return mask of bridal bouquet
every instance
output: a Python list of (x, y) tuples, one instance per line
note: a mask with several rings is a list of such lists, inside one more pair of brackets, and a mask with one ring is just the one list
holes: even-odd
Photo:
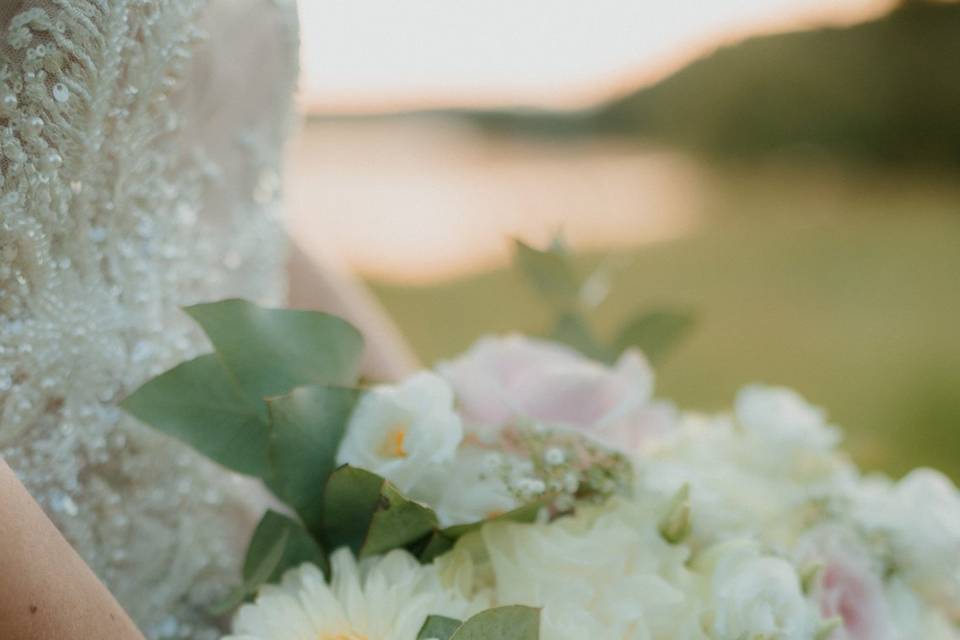
[(233, 471), (260, 478), (278, 500), (254, 531), (243, 566), (242, 580), (224, 611), (240, 605), (232, 623), (234, 640), (573, 640), (596, 639), (837, 640), (960, 639), (960, 493), (937, 471), (917, 470), (899, 481), (861, 474), (838, 447), (840, 435), (821, 411), (787, 389), (751, 386), (736, 395), (731, 413), (711, 416), (683, 412), (653, 395), (653, 373), (640, 351), (628, 349), (607, 364), (557, 342), (515, 335), (483, 338), (464, 355), (395, 384), (367, 386), (357, 380), (362, 337), (344, 321), (320, 313), (265, 309), (236, 299), (187, 309), (207, 334), (216, 351), (181, 365), (149, 382), (125, 402), (126, 410)]

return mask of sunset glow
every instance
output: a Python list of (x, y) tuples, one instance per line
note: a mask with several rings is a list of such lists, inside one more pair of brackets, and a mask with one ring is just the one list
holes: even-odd
[(646, 0), (301, 0), (303, 55), (303, 102), (313, 112), (379, 111), (421, 107), (520, 104), (563, 108), (588, 105), (609, 95), (665, 75), (697, 55), (751, 34), (826, 24), (844, 24), (866, 19), (890, 9), (891, 0), (707, 0), (680, 2)]
[[(508, 263), (512, 236), (544, 244), (561, 228), (573, 248), (605, 250), (661, 242), (695, 233), (704, 223), (710, 176), (701, 165), (676, 150), (584, 143), (559, 147), (488, 137), (464, 124), (431, 122), (314, 120), (308, 123), (294, 146), (288, 188), (289, 230), (303, 247), (319, 256), (337, 256), (354, 271), (379, 280), (419, 284), (443, 281)], [(524, 105), (558, 108), (583, 107), (661, 77), (711, 49), (754, 34), (863, 20), (889, 9), (891, 0), (707, 0), (676, 2), (645, 0), (302, 0), (303, 107), (317, 114), (369, 113), (424, 108)]]

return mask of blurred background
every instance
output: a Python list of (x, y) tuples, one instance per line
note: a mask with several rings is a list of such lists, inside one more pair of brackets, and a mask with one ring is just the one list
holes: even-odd
[(598, 330), (610, 331), (638, 306), (669, 305), (695, 311), (697, 329), (658, 369), (658, 393), (689, 407), (712, 411), (729, 405), (738, 386), (754, 381), (794, 386), (847, 429), (847, 442), (860, 464), (898, 474), (915, 465), (934, 465), (960, 478), (960, 4), (913, 0), (702, 0), (693, 3), (646, 0), (302, 0), (303, 73), (301, 102), (308, 116), (290, 153), (290, 232), (309, 251), (338, 258), (368, 282), (426, 364), (456, 354), (485, 332), (543, 331), (549, 316), (510, 267), (511, 237), (542, 245), (562, 230), (583, 270), (604, 264), (613, 293), (595, 310)]

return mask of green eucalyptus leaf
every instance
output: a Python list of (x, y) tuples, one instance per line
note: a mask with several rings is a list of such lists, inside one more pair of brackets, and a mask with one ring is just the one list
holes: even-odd
[(249, 595), (246, 585), (240, 584), (234, 586), (229, 593), (224, 599), (209, 607), (208, 612), (211, 616), (218, 617), (222, 616), (231, 612), (241, 605), (245, 601)]
[(365, 539), (373, 517), (381, 500), (381, 489), (384, 482), (383, 478), (365, 470), (349, 466), (341, 466), (330, 475), (322, 491), (322, 518), (321, 541), (325, 548), (333, 550), (343, 546), (349, 547), (354, 555), (358, 555)]
[(272, 470), (270, 485), (275, 494), (297, 511), (309, 530), (314, 531), (321, 526), (323, 495), (321, 490), (336, 466), (335, 457), (360, 391), (337, 387), (309, 386), (294, 389), (289, 395), (268, 399), (271, 433), (269, 454)]
[(642, 350), (651, 363), (657, 364), (690, 333), (695, 324), (695, 317), (690, 312), (671, 310), (659, 310), (641, 314), (625, 324), (615, 342), (617, 353), (632, 347)]
[(451, 549), (460, 537), (478, 530), (484, 525), (493, 522), (509, 522), (530, 523), (535, 521), (540, 510), (544, 505), (546, 501), (538, 500), (499, 515), (470, 523), (451, 526), (432, 532), (420, 540), (413, 547), (408, 547), (410, 551), (424, 563), (430, 562)]
[(408, 548), (412, 554), (418, 558), (423, 563), (427, 563), (431, 562), (436, 558), (450, 550), (454, 545), (456, 540), (438, 529), (425, 536), (414, 545)]
[(579, 312), (564, 312), (559, 314), (549, 337), (576, 350), (588, 358), (606, 362), (612, 361), (612, 353), (598, 341), (585, 316)]
[(363, 343), (361, 334), (346, 322), (335, 316), (318, 312), (281, 309), (268, 309), (240, 299), (231, 299), (218, 302), (191, 306), (184, 309), (204, 330), (218, 354), (248, 396), (256, 400), (286, 393), (298, 386), (312, 384), (348, 385), (356, 380)]
[(214, 461), (237, 472), (266, 478), (270, 470), (267, 454), (269, 433), (266, 422), (265, 407), (250, 400), (217, 357), (209, 354), (184, 363), (148, 382), (121, 403), (122, 408), (135, 417), (155, 428), (186, 443)]
[(415, 543), (429, 534), (437, 525), (436, 516), (432, 510), (407, 498), (391, 484), (378, 475), (359, 468), (345, 466), (333, 471), (323, 490), (322, 519), (323, 524), (321, 532), (324, 546), (330, 550), (346, 545), (359, 557), (380, 554), (395, 548), (402, 548)]
[(285, 552), (290, 532), (282, 529), (277, 536), (261, 536), (258, 542), (256, 533), (250, 546), (244, 568), (244, 583), (233, 589), (227, 599), (210, 609), (213, 615), (221, 615), (230, 611), (235, 608), (249, 596), (255, 593), (260, 586), (267, 582), (272, 575), (277, 571)]
[(381, 499), (373, 516), (369, 531), (361, 551), (362, 556), (382, 554), (392, 549), (405, 547), (415, 542), (437, 528), (437, 516), (431, 509), (407, 498), (389, 482), (385, 482), (381, 490)]
[[(329, 576), (329, 569), (324, 551), (303, 526), (295, 520), (270, 509), (262, 518), (255, 530), (249, 544), (243, 568), (244, 582), (256, 588), (264, 583), (278, 580), (286, 570), (308, 562), (317, 566), (320, 570)], [(272, 551), (277, 540), (283, 540), (284, 544), (281, 555), (270, 573), (264, 579), (259, 569), (267, 565), (265, 560)]]
[(494, 608), (478, 613), (463, 623), (451, 637), (451, 640), (539, 640), (540, 616), (540, 609), (532, 607), (516, 605)]
[(534, 248), (516, 239), (515, 264), (526, 277), (537, 292), (546, 300), (556, 307), (565, 309), (575, 307), (578, 303), (580, 284), (567, 253), (560, 245), (555, 245), (545, 251)]
[(254, 591), (263, 584), (269, 581), (270, 577), (274, 575), (280, 567), (281, 560), (283, 559), (290, 534), (288, 530), (282, 530), (278, 536), (269, 541), (269, 546), (261, 552), (256, 553), (256, 562), (245, 563), (244, 570), (244, 578), (250, 592)]
[(442, 534), (451, 539), (455, 540), (467, 534), (477, 530), (487, 523), (496, 522), (507, 522), (530, 523), (535, 521), (540, 510), (544, 505), (545, 501), (537, 500), (519, 507), (508, 512), (476, 522), (460, 525), (451, 526), (441, 530)]
[(462, 622), (456, 619), (437, 615), (428, 616), (417, 637), (417, 640), (449, 640), (456, 630), (461, 626)]

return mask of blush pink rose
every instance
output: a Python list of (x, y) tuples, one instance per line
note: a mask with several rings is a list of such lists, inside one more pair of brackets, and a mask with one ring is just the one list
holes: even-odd
[(590, 360), (568, 347), (543, 340), (511, 335), (504, 337), (487, 337), (480, 340), (461, 357), (438, 365), (438, 371), (453, 385), (464, 420), (475, 427), (498, 427), (517, 419), (528, 419), (581, 429), (601, 439), (607, 436), (621, 446), (629, 447), (648, 426), (652, 430), (661, 430), (668, 414), (664, 407), (650, 404), (654, 378), (646, 359), (637, 351), (626, 351), (612, 367)]
[(829, 640), (890, 640), (895, 637), (895, 631), (885, 594), (883, 581), (878, 568), (860, 545), (850, 539), (850, 535), (840, 529), (826, 528), (815, 532), (809, 540), (807, 558), (822, 563), (823, 567), (814, 593), (822, 615), (825, 619), (840, 617), (844, 623)]

